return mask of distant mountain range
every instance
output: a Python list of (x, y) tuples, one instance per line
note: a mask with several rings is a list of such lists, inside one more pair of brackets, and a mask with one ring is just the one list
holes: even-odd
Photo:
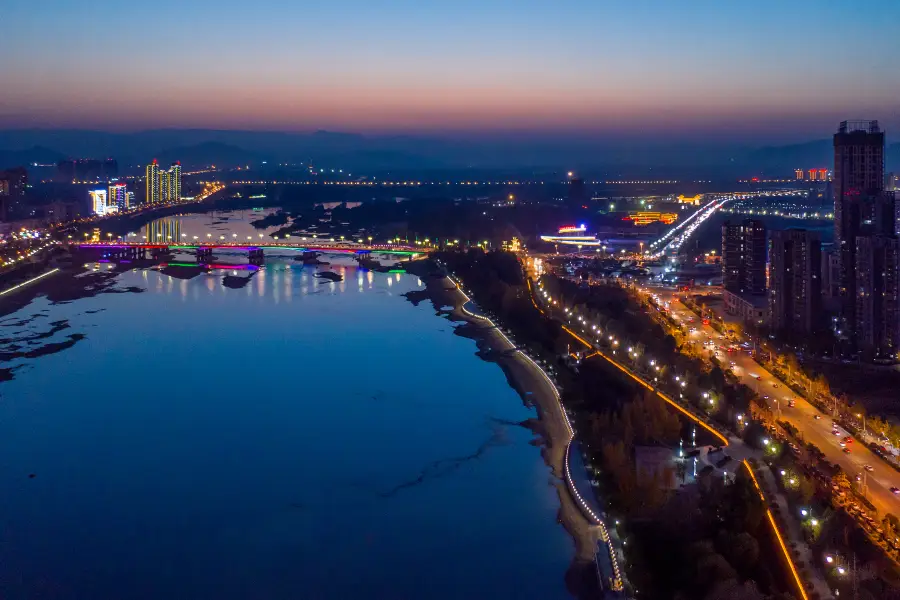
[[(408, 136), (373, 136), (332, 132), (298, 133), (177, 129), (151, 130), (132, 133), (112, 133), (99, 131), (22, 129), (0, 131), (0, 168), (33, 163), (50, 164), (67, 157), (116, 158), (122, 169), (142, 165), (156, 157), (163, 164), (178, 160), (188, 168), (213, 164), (224, 167), (285, 162), (331, 166), (362, 172), (503, 169), (543, 169), (553, 172), (573, 169), (600, 177), (621, 177), (632, 176), (687, 177), (715, 174), (724, 178), (756, 175), (769, 177), (788, 176), (796, 168), (830, 167), (834, 157), (830, 138), (791, 145), (758, 148), (696, 144), (640, 145), (624, 140), (557, 138), (463, 140)], [(887, 146), (887, 170), (900, 171), (900, 143)]]

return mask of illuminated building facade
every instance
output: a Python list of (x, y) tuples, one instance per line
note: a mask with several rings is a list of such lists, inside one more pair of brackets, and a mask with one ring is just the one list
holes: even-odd
[(158, 185), (160, 192), (160, 202), (165, 203), (169, 202), (170, 198), (169, 194), (170, 190), (170, 175), (168, 171), (163, 171), (161, 170), (158, 175)]
[(129, 209), (127, 186), (125, 183), (113, 183), (109, 185), (107, 201), (108, 206), (115, 206), (119, 212)]
[(90, 190), (89, 193), (91, 200), (92, 213), (101, 216), (107, 214), (107, 205), (108, 191), (104, 189)]
[(146, 168), (145, 180), (146, 184), (146, 193), (145, 202), (149, 204), (158, 204), (161, 200), (159, 181), (160, 170), (159, 169), (158, 162), (155, 158)]
[(640, 212), (632, 212), (622, 219), (625, 220), (629, 220), (636, 226), (645, 226), (657, 222), (661, 222), (667, 225), (674, 223), (678, 219), (678, 215), (675, 213), (671, 213), (649, 212), (642, 211)]
[(182, 174), (180, 162), (175, 162), (170, 167), (168, 174), (168, 197), (170, 202), (179, 202), (181, 199), (181, 186)]
[(824, 182), (831, 181), (832, 175), (827, 168), (813, 168), (808, 170), (800, 169), (795, 169), (794, 173), (796, 181), (813, 181)]
[(586, 225), (580, 225), (576, 226), (566, 226), (559, 228), (557, 235), (543, 235), (539, 237), (543, 241), (558, 244), (571, 245), (580, 247), (585, 246), (600, 246), (601, 242), (597, 239), (595, 235), (585, 235), (586, 229)]

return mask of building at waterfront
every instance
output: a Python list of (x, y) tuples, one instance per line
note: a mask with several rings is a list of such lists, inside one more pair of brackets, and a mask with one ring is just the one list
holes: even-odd
[(128, 197), (127, 184), (115, 182), (110, 184), (108, 188), (108, 193), (107, 204), (116, 207), (117, 211), (124, 211), (130, 208), (128, 201)]
[(161, 202), (160, 187), (160, 172), (158, 162), (155, 158), (151, 163), (147, 165), (145, 176), (146, 190), (145, 203), (152, 204), (157, 204)]
[(180, 162), (175, 162), (170, 167), (168, 174), (168, 198), (170, 202), (180, 202), (182, 197), (181, 191), (182, 173)]
[(900, 250), (896, 236), (867, 235), (857, 237), (855, 255), (856, 293), (855, 304), (856, 344), (863, 357), (872, 360), (893, 360), (897, 355), (900, 329)]
[(768, 305), (770, 326), (775, 332), (809, 334), (820, 328), (822, 316), (822, 288), (821, 269), (822, 263), (821, 242), (817, 233), (801, 229), (791, 229), (783, 231), (773, 231), (770, 236)]
[(147, 189), (147, 202), (153, 204), (179, 202), (182, 196), (181, 188), (182, 180), (182, 171), (180, 162), (173, 163), (167, 171), (159, 168), (158, 160), (154, 159), (152, 163), (147, 166), (145, 177)]
[(739, 223), (726, 222), (722, 227), (722, 260), (724, 288), (734, 293), (761, 296), (766, 293), (766, 228), (760, 220), (747, 219)]
[(164, 203), (170, 202), (170, 172), (165, 170), (160, 170), (158, 174), (159, 202)]
[(89, 194), (91, 201), (91, 210), (94, 215), (102, 216), (107, 214), (107, 206), (108, 190), (104, 189), (90, 190)]

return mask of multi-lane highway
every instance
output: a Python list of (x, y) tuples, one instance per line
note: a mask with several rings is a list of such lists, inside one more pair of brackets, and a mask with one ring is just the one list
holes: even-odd
[(681, 302), (678, 292), (669, 288), (648, 287), (641, 289), (643, 293), (657, 296), (660, 303), (667, 308), (675, 319), (687, 324), (688, 329), (695, 328), (688, 336), (697, 343), (714, 342), (714, 346), (706, 346), (705, 350), (710, 354), (718, 352), (720, 361), (731, 369), (741, 382), (767, 399), (772, 410), (779, 418), (792, 424), (802, 435), (804, 440), (815, 445), (824, 453), (827, 460), (840, 466), (851, 479), (861, 475), (867, 488), (866, 495), (882, 516), (887, 513), (900, 514), (900, 494), (895, 494), (890, 490), (900, 488), (900, 474), (866, 447), (858, 442), (844, 443), (849, 453), (840, 445), (848, 433), (840, 429), (840, 435), (833, 435), (832, 419), (795, 393), (753, 359), (746, 350), (726, 351), (729, 344), (710, 325), (706, 324)]

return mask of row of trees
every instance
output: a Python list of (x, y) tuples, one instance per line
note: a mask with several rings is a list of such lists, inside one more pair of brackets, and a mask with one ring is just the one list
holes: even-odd
[[(528, 344), (537, 355), (556, 360), (558, 380), (562, 388), (564, 404), (575, 413), (575, 426), (593, 464), (601, 465), (600, 479), (617, 513), (629, 516), (626, 530), (629, 577), (644, 597), (668, 599), (728, 598), (738, 600), (781, 599), (760, 593), (759, 589), (773, 593), (777, 581), (760, 557), (760, 535), (765, 535), (760, 500), (750, 482), (741, 477), (735, 485), (725, 485), (719, 477), (703, 476), (699, 485), (672, 491), (673, 480), (683, 474), (678, 465), (640, 474), (635, 463), (635, 446), (666, 446), (674, 452), (684, 426), (677, 415), (657, 395), (644, 392), (598, 357), (585, 360), (575, 369), (565, 368), (562, 354), (572, 341), (556, 321), (542, 314), (532, 302), (520, 268), (510, 254), (477, 251), (441, 253), (437, 256), (471, 288), (481, 307), (497, 315), (502, 326), (512, 329), (518, 342)], [(681, 361), (676, 341), (632, 305), (626, 291), (610, 286), (597, 294), (551, 277), (544, 282), (555, 286), (554, 297), (563, 298), (561, 287), (566, 286), (566, 296), (584, 294), (583, 304), (591, 319), (623, 337), (633, 335), (638, 350)], [(709, 385), (725, 385), (722, 373), (707, 373)], [(687, 359), (680, 367), (689, 370), (695, 364)]]

